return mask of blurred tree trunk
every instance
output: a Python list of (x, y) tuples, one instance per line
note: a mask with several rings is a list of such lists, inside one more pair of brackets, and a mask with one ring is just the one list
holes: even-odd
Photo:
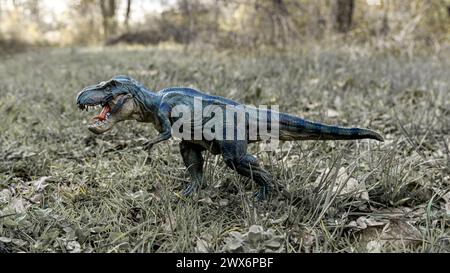
[(389, 2), (386, 1), (385, 4), (382, 21), (381, 28), (379, 32), (382, 36), (386, 36), (389, 32), (390, 31), (389, 20)]
[(217, 44), (219, 33), (219, 22), (220, 10), (219, 1), (215, 1), (214, 3), (213, 10), (213, 15), (214, 17), (212, 21), (213, 21), (213, 26), (211, 27), (212, 35), (212, 42), (216, 44)]
[(283, 0), (272, 0), (272, 3), (275, 9), (280, 13), (284, 15), (287, 15), (289, 13), (287, 8)]
[(194, 22), (192, 14), (192, 0), (190, 4), (188, 0), (180, 0), (179, 4), (179, 8), (181, 12), (185, 27), (186, 30), (183, 36), (182, 40), (185, 45), (187, 45), (191, 43), (194, 25)]
[(309, 14), (309, 21), (307, 25), (307, 34), (312, 36), (315, 38), (319, 38), (323, 36), (324, 31), (326, 27), (326, 21), (323, 16), (321, 10), (321, 6), (323, 5), (322, 1), (310, 1), (308, 4), (306, 13)]
[(292, 22), (290, 13), (288, 9), (284, 0), (272, 0), (272, 16), (273, 31), (274, 31), (272, 40), (276, 46), (280, 46), (284, 48), (289, 41), (297, 36), (297, 32), (295, 27)]
[(333, 0), (331, 7), (332, 18), (333, 30), (344, 33), (349, 31), (351, 27), (352, 23), (354, 8), (354, 0)]
[(127, 5), (125, 17), (125, 26), (128, 31), (129, 29), (129, 21), (131, 13), (131, 8), (132, 0), (127, 0)]
[(287, 9), (283, 0), (272, 0), (272, 4), (273, 12), (272, 17), (274, 34), (273, 32), (272, 42), (276, 45), (280, 44), (283, 48), (286, 44), (287, 40), (287, 32), (285, 19), (289, 16), (289, 13)]
[(107, 37), (115, 34), (117, 29), (117, 22), (115, 17), (116, 13), (116, 1), (114, 0), (100, 0), (100, 5), (103, 18), (103, 20), (104, 36)]
[(29, 0), (27, 4), (28, 8), (29, 9), (32, 20), (33, 20), (37, 23), (39, 23), (40, 19), (40, 13), (39, 0)]

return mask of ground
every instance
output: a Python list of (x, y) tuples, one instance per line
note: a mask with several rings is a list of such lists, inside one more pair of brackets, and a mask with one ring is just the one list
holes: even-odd
[[(446, 252), (450, 251), (450, 97), (450, 54), (404, 56), (355, 48), (312, 50), (289, 53), (252, 54), (206, 51), (185, 51), (174, 48), (74, 48), (42, 50), (1, 58), (0, 69), (0, 252), (219, 252), (223, 251), (292, 252)], [(117, 74), (130, 75), (154, 90), (172, 86), (187, 86), (255, 105), (279, 105), (280, 110), (313, 120), (335, 124), (366, 127), (379, 131), (387, 140), (383, 143), (372, 141), (285, 142), (274, 152), (265, 151), (263, 145), (251, 145), (250, 150), (273, 175), (279, 188), (283, 188), (293, 196), (289, 199), (276, 191), (268, 202), (258, 203), (251, 196), (256, 186), (228, 169), (219, 157), (206, 154), (205, 177), (207, 186), (194, 198), (184, 198), (179, 194), (188, 181), (178, 150), (177, 139), (154, 146), (149, 153), (140, 144), (157, 133), (152, 126), (131, 121), (120, 124), (109, 133), (99, 136), (90, 133), (85, 126), (93, 113), (79, 112), (75, 104), (75, 96), (84, 86), (108, 79)]]

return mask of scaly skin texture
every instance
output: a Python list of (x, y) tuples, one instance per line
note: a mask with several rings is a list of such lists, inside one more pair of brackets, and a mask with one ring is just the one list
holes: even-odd
[[(190, 88), (168, 88), (155, 93), (147, 89), (135, 80), (126, 76), (116, 76), (110, 80), (84, 89), (77, 95), (77, 105), (82, 110), (91, 107), (102, 106), (103, 110), (101, 114), (93, 119), (88, 128), (94, 133), (99, 134), (109, 131), (115, 123), (125, 120), (135, 120), (141, 122), (153, 123), (159, 134), (145, 144), (147, 149), (160, 142), (170, 139), (172, 135), (172, 125), (179, 119), (171, 115), (173, 107), (182, 105), (193, 111), (195, 98), (201, 98), (203, 110), (207, 105), (223, 109), (227, 107), (240, 107), (239, 103), (222, 97), (209, 95)], [(202, 152), (207, 150), (216, 155), (222, 155), (224, 161), (229, 168), (233, 169), (239, 174), (252, 179), (258, 184), (259, 188), (255, 195), (258, 200), (263, 200), (270, 191), (272, 179), (271, 175), (259, 165), (255, 157), (247, 153), (247, 147), (249, 143), (260, 141), (263, 136), (258, 134), (257, 139), (251, 139), (247, 137), (242, 140), (235, 138), (231, 140), (206, 139), (194, 140), (187, 138), (181, 140), (180, 145), (181, 156), (192, 180), (182, 193), (187, 196), (193, 193), (200, 187), (203, 180), (203, 161)], [(383, 141), (382, 137), (377, 133), (368, 129), (337, 127), (309, 121), (284, 113), (277, 113), (279, 117), (279, 139), (283, 141), (296, 140), (348, 140), (368, 138)], [(223, 122), (224, 130), (233, 130), (237, 137), (238, 128), (226, 128), (229, 123), (224, 117)], [(269, 118), (273, 116), (274, 111), (268, 110), (257, 110), (265, 112)], [(250, 122), (256, 122), (246, 116), (245, 123), (248, 128)], [(209, 119), (204, 117), (200, 124), (204, 126)], [(266, 122), (268, 126), (270, 131), (270, 123)], [(193, 119), (190, 124), (195, 124)]]

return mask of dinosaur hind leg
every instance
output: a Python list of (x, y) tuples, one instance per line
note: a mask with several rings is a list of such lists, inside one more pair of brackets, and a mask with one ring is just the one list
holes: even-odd
[(185, 165), (190, 175), (191, 180), (187, 187), (182, 191), (183, 195), (189, 195), (195, 192), (199, 187), (202, 183), (203, 179), (203, 163), (204, 161), (201, 152), (203, 149), (202, 147), (194, 144), (187, 143), (182, 141), (180, 144), (180, 151)]
[(264, 200), (267, 196), (271, 188), (272, 178), (270, 174), (259, 165), (256, 158), (246, 152), (246, 144), (241, 143), (236, 145), (226, 145), (223, 150), (223, 154), (224, 160), (226, 164), (229, 168), (234, 169), (238, 173), (243, 176), (251, 178), (259, 186), (259, 190), (254, 194), (258, 201)]

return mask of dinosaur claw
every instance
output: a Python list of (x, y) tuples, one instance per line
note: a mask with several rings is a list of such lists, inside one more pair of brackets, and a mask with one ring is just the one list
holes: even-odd
[(144, 150), (149, 151), (150, 151), (153, 146), (153, 145), (154, 144), (149, 141), (148, 141), (143, 144)]
[(270, 186), (261, 186), (259, 190), (256, 192), (255, 192), (254, 196), (258, 202), (264, 201), (269, 193), (270, 188), (268, 187)]
[(185, 196), (187, 196), (191, 195), (195, 192), (197, 188), (197, 184), (195, 183), (189, 183), (187, 187), (183, 190), (182, 194)]

